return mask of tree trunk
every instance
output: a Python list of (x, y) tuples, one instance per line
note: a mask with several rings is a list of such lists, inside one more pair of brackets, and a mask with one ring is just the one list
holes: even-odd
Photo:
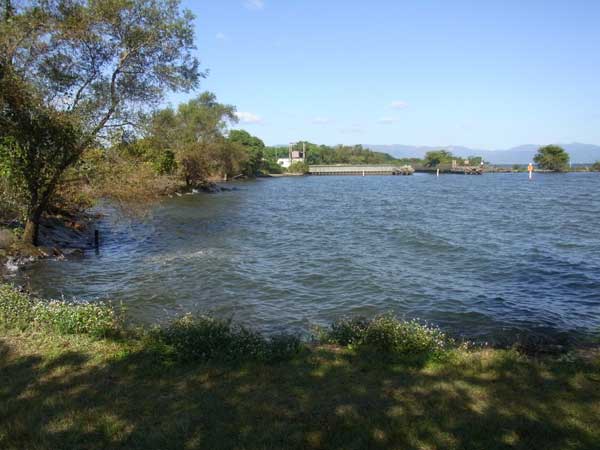
[(36, 246), (38, 245), (39, 227), (43, 210), (43, 206), (38, 206), (33, 212), (29, 214), (27, 218), (22, 240), (26, 243)]

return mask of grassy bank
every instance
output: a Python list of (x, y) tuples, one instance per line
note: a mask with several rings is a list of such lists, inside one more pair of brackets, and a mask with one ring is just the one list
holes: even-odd
[[(272, 340), (228, 322), (205, 317), (184, 318), (164, 328), (134, 332), (123, 329), (121, 320), (110, 306), (55, 304), (47, 309), (36, 300), (2, 286), (0, 298), (0, 449), (99, 449), (104, 448), (149, 449), (207, 448), (266, 449), (294, 448), (493, 449), (504, 448), (595, 449), (600, 441), (600, 359), (593, 352), (566, 354), (555, 358), (532, 359), (509, 350), (473, 349), (457, 346), (436, 329), (383, 317), (370, 321), (341, 321), (323, 332), (315, 344), (302, 344), (288, 336)], [(17, 320), (27, 313), (27, 321)]]

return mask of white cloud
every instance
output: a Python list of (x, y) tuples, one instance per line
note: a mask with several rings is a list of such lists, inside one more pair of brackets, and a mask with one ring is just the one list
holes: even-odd
[(313, 124), (322, 125), (330, 124), (333, 122), (332, 119), (324, 117), (315, 117), (312, 121)]
[(390, 125), (395, 123), (399, 120), (397, 118), (389, 117), (382, 117), (376, 122), (379, 124)]
[(394, 101), (391, 103), (391, 107), (395, 109), (403, 109), (407, 107), (408, 105), (408, 103), (404, 101), (396, 100), (398, 101)]
[(223, 40), (221, 41), (227, 40), (227, 36), (223, 33), (222, 32), (218, 32), (215, 37), (218, 40)]
[(263, 119), (259, 116), (253, 113), (247, 112), (236, 112), (235, 114), (238, 118), (241, 123), (244, 124), (259, 124), (263, 122)]
[(264, 9), (265, 5), (265, 4), (264, 0), (246, 0), (244, 1), (244, 5), (247, 9), (256, 10), (260, 10)]

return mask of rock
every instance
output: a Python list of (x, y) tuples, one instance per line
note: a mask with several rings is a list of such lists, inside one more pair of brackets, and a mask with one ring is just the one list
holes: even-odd
[(84, 252), (85, 253), (84, 249), (78, 248), (69, 248), (71, 249), (66, 249), (63, 251), (63, 255), (66, 256), (72, 256), (79, 257), (84, 256)]

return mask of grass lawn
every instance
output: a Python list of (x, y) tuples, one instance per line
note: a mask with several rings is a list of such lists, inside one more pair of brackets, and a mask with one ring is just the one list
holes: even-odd
[(181, 363), (161, 357), (140, 342), (97, 339), (84, 335), (5, 331), (0, 336), (0, 449), (235, 449), (380, 449), (600, 449), (600, 357), (590, 352), (583, 356), (569, 355), (558, 358), (531, 359), (508, 350), (454, 350), (442, 361), (407, 361), (386, 359), (376, 354), (359, 354), (331, 345), (303, 351), (291, 361), (271, 364)]

